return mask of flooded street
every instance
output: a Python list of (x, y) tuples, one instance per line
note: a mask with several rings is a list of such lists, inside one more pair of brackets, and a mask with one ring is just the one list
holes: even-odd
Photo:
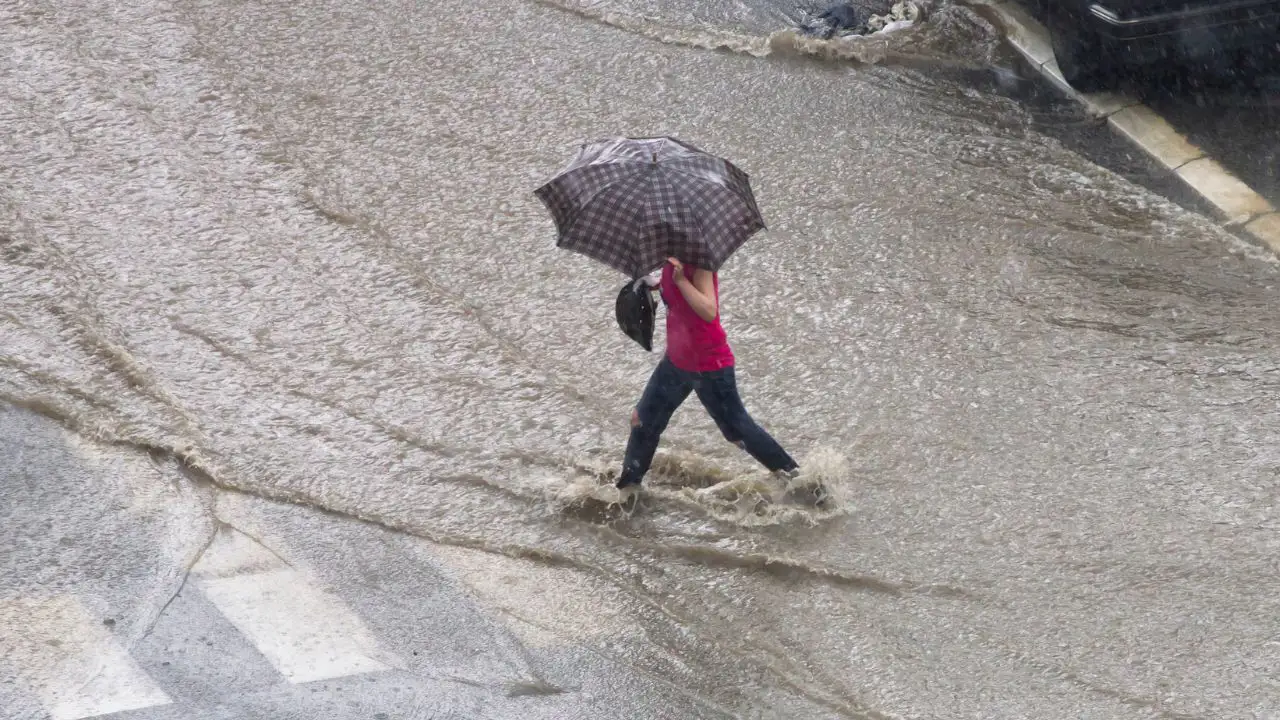
[[(0, 399), (46, 416), (113, 450), (184, 462), (197, 482), (371, 522), (446, 546), (475, 550), (592, 582), (598, 604), (530, 602), (528, 620), (664, 684), (692, 710), (614, 707), (622, 717), (896, 718), (1260, 718), (1280, 716), (1280, 520), (1276, 508), (1280, 383), (1277, 263), (1201, 216), (1089, 162), (1037, 128), (1042, 120), (1016, 100), (970, 80), (1004, 55), (989, 24), (960, 7), (938, 8), (927, 27), (825, 50), (774, 32), (796, 17), (779, 5), (677, 2), (559, 5), (548, 0), (281, 3), (252, 0), (44, 0), (0, 5), (0, 242)], [(721, 270), (723, 315), (748, 408), (803, 464), (830, 477), (838, 502), (831, 510), (745, 504), (706, 488), (721, 479), (761, 474), (693, 402), (675, 414), (640, 511), (612, 521), (580, 507), (596, 472), (620, 463), (630, 412), (655, 362), (614, 326), (612, 301), (624, 277), (554, 247), (554, 226), (531, 192), (567, 162), (579, 143), (606, 136), (671, 134), (734, 161), (749, 174), (768, 227)], [(16, 555), (0, 598), (30, 591), (28, 560)], [(19, 719), (44, 717), (20, 686), (6, 696)], [(0, 654), (5, 677), (25, 677), (20, 656)]]

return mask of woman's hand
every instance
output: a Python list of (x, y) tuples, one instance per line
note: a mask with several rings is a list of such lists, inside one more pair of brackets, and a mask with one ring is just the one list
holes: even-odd
[(678, 285), (683, 282), (689, 282), (683, 271), (683, 265), (680, 260), (674, 257), (668, 257), (667, 262), (673, 266), (673, 279)]

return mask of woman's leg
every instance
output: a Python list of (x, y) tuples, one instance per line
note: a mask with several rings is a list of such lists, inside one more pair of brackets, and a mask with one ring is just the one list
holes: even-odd
[(756, 423), (747, 412), (738, 393), (733, 366), (721, 370), (699, 374), (696, 390), (700, 400), (727, 439), (739, 445), (770, 471), (788, 471), (796, 469), (798, 465), (773, 437)]
[(691, 377), (677, 368), (664, 356), (652, 374), (641, 398), (632, 415), (632, 427), (617, 487), (622, 488), (639, 484), (649, 469), (661, 435), (673, 414), (687, 397), (692, 389)]

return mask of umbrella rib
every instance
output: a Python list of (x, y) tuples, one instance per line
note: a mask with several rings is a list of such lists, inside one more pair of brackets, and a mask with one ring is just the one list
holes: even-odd
[[(706, 234), (705, 228), (702, 222), (701, 214), (695, 212), (694, 217), (697, 224), (700, 237), (704, 243), (708, 243), (709, 241)], [(711, 270), (711, 267), (706, 269)]]
[[(688, 207), (696, 225), (700, 237), (705, 239), (706, 235), (700, 214), (684, 195), (679, 186), (669, 178), (665, 176), (665, 172), (669, 170), (674, 170), (680, 172), (674, 168), (664, 167), (662, 169), (664, 174), (663, 181), (669, 184), (673, 191), (673, 197), (678, 198), (682, 203)], [(680, 258), (684, 262), (690, 262), (688, 259)], [(683, 175), (688, 176), (688, 173), (679, 173)]]
[[(631, 225), (637, 225), (637, 210), (624, 201), (625, 197), (637, 187), (645, 181), (652, 181), (652, 172), (643, 172), (619, 179), (593, 193), (587, 203), (583, 204), (583, 211), (576, 216), (573, 223), (561, 235), (562, 239), (569, 238), (573, 230), (581, 220), (589, 215), (588, 206), (606, 192), (612, 190), (617, 191), (624, 196), (620, 200), (619, 207), (626, 209)], [(629, 272), (634, 275), (639, 272), (636, 268), (640, 267), (639, 258), (639, 253), (633, 249), (632, 256), (632, 268)]]
[(587, 214), (586, 210), (590, 204), (594, 202), (600, 195), (624, 182), (631, 181), (638, 177), (644, 177), (638, 174), (629, 176), (622, 177), (601, 186), (592, 192), (588, 198), (580, 204), (582, 211), (575, 214), (571, 223), (560, 233), (562, 237), (568, 237), (581, 219)]
[[(642, 244), (637, 240), (631, 248), (632, 262), (632, 267), (631, 274), (635, 277), (639, 277), (646, 272), (642, 268)], [(653, 178), (653, 174), (651, 170), (645, 174), (635, 176), (651, 183)], [(640, 212), (640, 210), (633, 210), (632, 217), (632, 222), (635, 223), (635, 218)], [(628, 188), (628, 190), (633, 190), (636, 188)], [(636, 183), (637, 188), (641, 183)], [(654, 167), (650, 164), (650, 168)]]
[[(756, 208), (752, 198), (748, 197), (731, 182), (726, 182), (725, 184), (713, 183), (731, 193), (745, 204), (750, 209)], [(669, 170), (700, 181), (707, 182), (703, 176), (695, 172), (669, 166), (662, 169)]]
[[(651, 268), (647, 268), (643, 266), (643, 260), (644, 248), (638, 241), (633, 248), (633, 264), (636, 270), (632, 271), (642, 274), (651, 271)], [(649, 164), (650, 172), (644, 176), (648, 183), (652, 184), (656, 178), (655, 171), (660, 172), (664, 170), (660, 164)], [(651, 197), (646, 197), (646, 207), (651, 200)], [(646, 233), (645, 237), (650, 237)], [(667, 180), (664, 176), (663, 180)]]
[[(689, 208), (696, 224), (700, 236), (705, 242), (706, 236), (705, 228), (702, 222), (701, 214), (697, 212), (691, 204)], [(687, 204), (688, 202), (679, 191), (679, 186), (664, 175), (663, 180), (671, 185), (672, 189), (676, 191), (673, 196), (679, 198)], [(658, 169), (664, 173), (672, 168), (658, 166)]]

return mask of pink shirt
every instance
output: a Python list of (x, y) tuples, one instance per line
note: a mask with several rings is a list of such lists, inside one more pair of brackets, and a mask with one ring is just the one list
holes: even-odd
[[(690, 372), (706, 372), (734, 366), (734, 358), (718, 314), (718, 275), (712, 275), (718, 315), (711, 322), (701, 319), (689, 304), (674, 281), (673, 266), (669, 263), (663, 266), (661, 285), (661, 294), (667, 306), (666, 323), (667, 341), (666, 354), (677, 368)], [(683, 272), (691, 281), (695, 272), (694, 267), (686, 265)]]

